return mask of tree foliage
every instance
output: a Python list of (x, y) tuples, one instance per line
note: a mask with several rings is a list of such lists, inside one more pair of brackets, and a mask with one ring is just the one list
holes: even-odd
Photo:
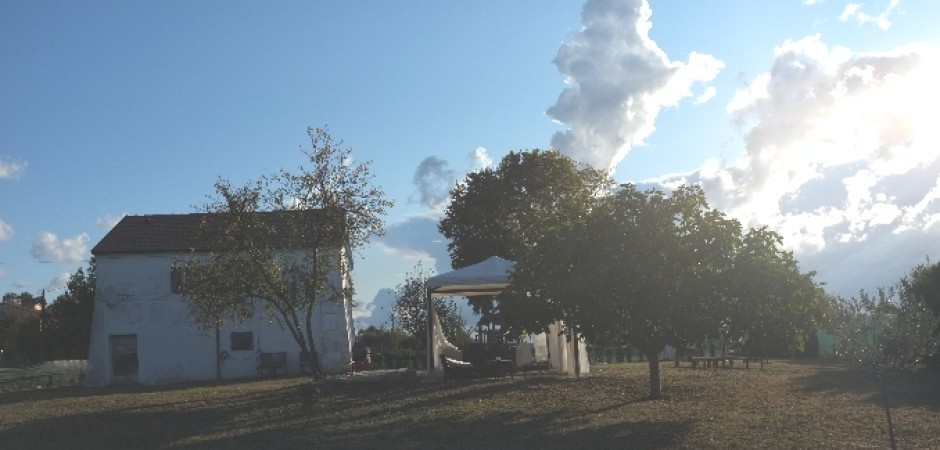
[(744, 350), (753, 355), (768, 356), (790, 356), (803, 346), (811, 334), (815, 334), (817, 325), (824, 315), (827, 297), (824, 291), (814, 280), (815, 272), (801, 273), (797, 262), (791, 252), (781, 250), (782, 239), (778, 234), (764, 227), (748, 230), (739, 240), (734, 250), (734, 264), (727, 285), (730, 289), (726, 296), (730, 301), (726, 308), (726, 317), (722, 320), (726, 340), (741, 343)]
[(898, 290), (912, 302), (917, 302), (932, 311), (933, 315), (940, 317), (940, 263), (930, 264), (929, 259), (927, 263), (918, 265), (911, 269), (911, 271), (899, 281)]
[(884, 368), (907, 370), (921, 366), (928, 359), (937, 355), (940, 350), (940, 336), (937, 332), (940, 327), (940, 320), (930, 307), (931, 296), (935, 294), (929, 277), (933, 269), (928, 265), (920, 265), (915, 267), (892, 287), (879, 289), (875, 296), (861, 291), (858, 298), (838, 301), (830, 328), (836, 338), (834, 348), (835, 356), (850, 365), (878, 373)]
[(90, 340), (95, 296), (95, 262), (92, 258), (86, 271), (80, 268), (72, 275), (67, 283), (65, 293), (59, 295), (53, 303), (48, 306), (48, 322), (44, 324), (47, 334), (45, 338), (48, 356), (53, 359), (83, 359), (87, 358)]
[(821, 315), (825, 295), (810, 273), (801, 273), (793, 255), (782, 250), (780, 236), (764, 228), (743, 232), (741, 225), (708, 205), (701, 187), (683, 186), (668, 194), (657, 190), (641, 191), (631, 184), (612, 188), (607, 174), (578, 165), (557, 153), (536, 151), (509, 154), (497, 168), (473, 173), (451, 192), (452, 200), (439, 228), (448, 239), (453, 267), (462, 267), (494, 255), (517, 261), (510, 288), (493, 303), (488, 299), (471, 299), (476, 311), (496, 311), (502, 325), (512, 333), (539, 331), (554, 321), (564, 320), (570, 333), (585, 337), (595, 344), (627, 344), (642, 350), (651, 363), (651, 396), (660, 396), (657, 356), (664, 346), (699, 343), (707, 337), (723, 337), (746, 343), (754, 353), (785, 352), (797, 347)]
[(420, 367), (423, 359), (418, 357), (424, 345), (419, 343), (417, 338), (400, 328), (391, 329), (379, 328), (371, 326), (358, 331), (353, 349), (355, 362), (366, 363), (368, 355), (369, 362), (365, 367), (388, 369), (395, 369), (405, 367)]
[[(39, 316), (33, 312), (34, 305), (40, 304), (42, 298), (25, 291), (21, 293), (9, 292), (3, 295), (2, 301), (7, 309), (4, 322), (0, 322), (0, 349), (5, 360), (15, 360), (21, 362), (30, 362), (39, 360), (41, 355)], [(12, 311), (16, 309), (16, 314)]]
[[(558, 235), (560, 228), (583, 216), (596, 195), (610, 184), (606, 173), (577, 163), (555, 151), (536, 150), (508, 153), (496, 168), (487, 168), (471, 173), (451, 191), (451, 201), (439, 225), (439, 230), (450, 241), (448, 246), (453, 268), (461, 268), (495, 256), (510, 260), (517, 260), (519, 256), (547, 236)], [(491, 298), (481, 297), (470, 300), (476, 312), (494, 312), (496, 307)]]
[(95, 290), (95, 264), (93, 258), (86, 271), (80, 268), (72, 275), (67, 283), (65, 292), (57, 297), (53, 302), (47, 304), (44, 295), (35, 296), (27, 292), (18, 294), (8, 293), (3, 296), (3, 302), (14, 307), (20, 307), (23, 313), (3, 326), (1, 340), (5, 357), (27, 362), (49, 359), (86, 359), (90, 339)]
[(720, 298), (718, 274), (730, 267), (729, 252), (739, 227), (737, 223), (708, 208), (700, 188), (682, 187), (670, 197), (659, 191), (640, 191), (631, 185), (626, 185), (599, 199), (585, 220), (575, 222), (564, 234), (543, 241), (519, 260), (505, 303), (533, 304), (532, 299), (551, 305), (551, 315), (566, 321), (591, 342), (628, 344), (641, 350), (651, 364), (651, 396), (658, 397), (660, 392), (657, 356), (665, 345), (699, 338), (716, 317), (709, 307)]
[(238, 322), (254, 313), (256, 304), (262, 305), (265, 313), (285, 324), (302, 351), (314, 355), (313, 364), (319, 364), (314, 343), (314, 307), (318, 302), (348, 300), (352, 294), (351, 280), (335, 278), (346, 265), (347, 251), (353, 251), (367, 243), (372, 236), (381, 235), (385, 210), (393, 205), (382, 190), (374, 185), (369, 162), (355, 162), (350, 148), (334, 140), (327, 130), (307, 128), (311, 148), (300, 147), (309, 164), (292, 171), (284, 169), (241, 186), (234, 186), (228, 181), (220, 179), (215, 185), (217, 196), (202, 208), (207, 214), (203, 224), (202, 237), (210, 249), (207, 255), (195, 254), (185, 261), (187, 276), (184, 293), (189, 303), (191, 315), (196, 322), (207, 328), (215, 327), (228, 320)]
[[(753, 230), (743, 236), (738, 222), (709, 207), (700, 186), (682, 186), (670, 194), (655, 190), (641, 191), (632, 185), (625, 185), (598, 199), (584, 219), (571, 221), (563, 233), (543, 239), (519, 257), (511, 285), (501, 305), (528, 305), (549, 311), (530, 315), (531, 320), (565, 320), (573, 330), (596, 344), (614, 343), (627, 344), (642, 351), (650, 363), (650, 393), (653, 398), (661, 396), (658, 355), (665, 346), (699, 343), (706, 337), (716, 337), (723, 329), (748, 339), (762, 331), (759, 324), (779, 320), (786, 324), (759, 337), (787, 339), (814, 320), (816, 286), (811, 275), (800, 275), (790, 255), (778, 249), (779, 237), (765, 230)], [(763, 265), (751, 266), (760, 259)], [(787, 276), (772, 276), (777, 271)]]
[[(426, 300), (427, 282), (431, 275), (419, 264), (406, 277), (405, 281), (397, 286), (396, 293), (396, 298), (392, 313), (394, 319), (404, 331), (415, 337), (422, 346), (426, 345), (427, 337), (427, 305)], [(441, 323), (445, 335), (452, 344), (461, 347), (470, 342), (470, 338), (465, 321), (453, 299), (448, 297), (434, 297), (432, 301)]]

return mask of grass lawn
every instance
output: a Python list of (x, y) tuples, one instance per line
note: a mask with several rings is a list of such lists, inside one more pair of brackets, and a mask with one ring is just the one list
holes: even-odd
[[(602, 365), (592, 367), (593, 373), (580, 379), (549, 377), (509, 380), (466, 380), (444, 383), (332, 383), (325, 386), (322, 398), (308, 411), (302, 410), (296, 391), (304, 378), (285, 378), (165, 387), (88, 390), (81, 388), (56, 388), (0, 394), (0, 447), (7, 448), (544, 448), (664, 448), (753, 447), (812, 448), (888, 447), (889, 442), (879, 386), (870, 376), (829, 365), (774, 361), (763, 369), (695, 369), (663, 363), (664, 400), (646, 401), (648, 379), (646, 364)], [(931, 372), (895, 377), (889, 391), (899, 447), (940, 447), (940, 376)]]

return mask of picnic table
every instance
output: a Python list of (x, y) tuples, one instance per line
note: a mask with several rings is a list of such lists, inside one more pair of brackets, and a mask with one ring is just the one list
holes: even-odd
[(749, 369), (749, 363), (752, 361), (760, 361), (760, 367), (763, 368), (766, 359), (759, 357), (731, 355), (723, 355), (721, 356), (708, 356), (692, 357), (691, 360), (693, 369), (700, 363), (706, 368), (711, 367), (725, 367), (726, 365), (733, 366), (735, 361), (742, 361), (744, 364), (746, 369)]

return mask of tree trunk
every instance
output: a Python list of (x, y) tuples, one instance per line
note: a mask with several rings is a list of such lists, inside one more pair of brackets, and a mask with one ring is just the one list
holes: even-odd
[(313, 306), (307, 308), (305, 320), (306, 334), (305, 332), (306, 346), (302, 343), (303, 339), (301, 339), (301, 350), (307, 354), (308, 361), (307, 362), (311, 371), (313, 378), (316, 379), (320, 376), (320, 367), (318, 355), (315, 344), (313, 333), (313, 328), (312, 324), (313, 320)]
[(661, 384), (661, 380), (660, 367), (658, 359), (658, 351), (652, 350), (647, 350), (646, 355), (648, 360), (650, 377), (650, 392), (649, 399), (662, 399)]

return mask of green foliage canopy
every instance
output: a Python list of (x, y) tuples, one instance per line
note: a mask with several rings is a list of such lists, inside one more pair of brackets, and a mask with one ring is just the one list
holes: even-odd
[(93, 316), (96, 280), (95, 271), (95, 262), (93, 257), (86, 271), (80, 268), (72, 275), (67, 283), (65, 293), (59, 295), (56, 299), (48, 308), (48, 323), (43, 325), (47, 327), (46, 345), (49, 357), (53, 359), (83, 359), (87, 358)]
[(49, 359), (87, 359), (91, 330), (95, 291), (95, 262), (92, 258), (87, 269), (79, 268), (70, 278), (66, 285), (66, 290), (48, 305), (43, 296), (35, 296), (27, 292), (18, 294), (8, 293), (3, 296), (3, 302), (23, 308), (26, 314), (4, 324), (0, 338), (5, 357), (27, 362)]
[(892, 287), (881, 289), (873, 296), (861, 290), (858, 298), (836, 301), (835, 310), (830, 327), (836, 338), (834, 349), (836, 357), (850, 365), (875, 372), (885, 369), (908, 370), (922, 366), (924, 362), (940, 353), (940, 320), (931, 307), (931, 299), (936, 297), (940, 288), (932, 277), (937, 271), (937, 265), (922, 264), (914, 267)]
[[(520, 254), (510, 288), (503, 294), (501, 308), (513, 305), (530, 310), (528, 327), (548, 324), (544, 321), (564, 319), (571, 330), (597, 344), (626, 344), (642, 350), (650, 364), (650, 396), (661, 397), (658, 355), (665, 346), (698, 343), (723, 331), (748, 340), (790, 339), (815, 321), (816, 287), (811, 274), (801, 276), (791, 255), (779, 249), (779, 236), (762, 228), (742, 235), (740, 223), (709, 207), (700, 186), (681, 186), (669, 195), (657, 190), (641, 191), (629, 183), (597, 199), (584, 217), (568, 222), (561, 233), (547, 236)], [(772, 322), (777, 328), (761, 327)]]
[[(535, 150), (508, 153), (496, 168), (487, 168), (471, 173), (451, 191), (451, 201), (439, 225), (439, 230), (450, 241), (448, 246), (453, 268), (461, 268), (495, 256), (514, 261), (547, 236), (559, 235), (561, 229), (585, 215), (594, 198), (611, 183), (606, 173), (578, 163), (555, 151)], [(476, 312), (495, 312), (497, 306), (490, 297), (471, 298), (471, 304)], [(501, 310), (499, 314), (504, 325), (508, 325), (509, 312)]]
[(256, 303), (260, 303), (266, 312), (284, 323), (302, 351), (313, 355), (312, 362), (318, 365), (314, 340), (314, 306), (321, 301), (338, 301), (352, 296), (351, 279), (338, 279), (336, 274), (344, 272), (349, 254), (367, 243), (372, 236), (382, 234), (385, 210), (394, 205), (374, 183), (369, 162), (355, 162), (350, 149), (335, 141), (327, 130), (307, 128), (311, 148), (300, 148), (310, 164), (293, 171), (282, 170), (237, 187), (223, 179), (215, 184), (217, 196), (202, 208), (207, 213), (201, 233), (210, 250), (207, 254), (196, 253), (180, 263), (186, 266), (187, 276), (184, 291), (193, 320), (208, 329), (228, 320), (237, 322), (254, 313)]

